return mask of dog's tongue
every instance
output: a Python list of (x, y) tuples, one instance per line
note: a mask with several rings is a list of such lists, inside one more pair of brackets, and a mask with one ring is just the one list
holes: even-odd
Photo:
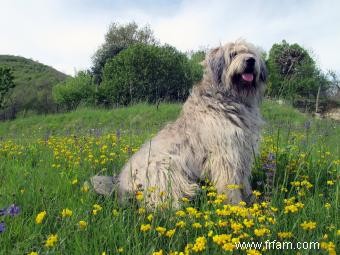
[(251, 73), (246, 73), (242, 74), (242, 79), (248, 82), (252, 82), (254, 77), (255, 76)]

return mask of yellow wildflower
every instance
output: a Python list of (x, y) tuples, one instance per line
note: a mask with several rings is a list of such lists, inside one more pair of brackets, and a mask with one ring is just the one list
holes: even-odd
[(289, 238), (293, 237), (293, 236), (292, 232), (278, 232), (278, 237), (281, 239)]
[(165, 234), (165, 236), (170, 238), (175, 234), (176, 230), (177, 229), (170, 229), (172, 230), (168, 230)]
[(161, 250), (153, 252), (152, 255), (163, 255), (163, 251), (161, 248)]
[(214, 242), (219, 245), (222, 245), (226, 243), (231, 241), (232, 236), (230, 234), (226, 235), (228, 234), (220, 234), (222, 235), (217, 235), (213, 236), (213, 242)]
[(116, 217), (120, 214), (119, 213), (117, 209), (113, 209), (112, 211), (112, 215), (115, 217)]
[(189, 202), (189, 199), (185, 197), (183, 197), (182, 200), (182, 202), (186, 203)]
[(73, 185), (79, 184), (78, 183), (78, 179), (73, 179), (71, 183)]
[(180, 221), (176, 223), (176, 227), (182, 228), (187, 224), (183, 221)]
[(259, 251), (254, 249), (250, 249), (246, 251), (247, 253), (245, 254), (250, 255), (259, 255), (263, 254)]
[(142, 207), (138, 209), (138, 213), (142, 215), (143, 214), (146, 212), (146, 209)]
[(86, 229), (87, 225), (88, 225), (86, 221), (81, 220), (81, 221), (78, 222), (78, 225), (80, 229)]
[(38, 252), (31, 252), (29, 253), (27, 254), (29, 255), (39, 255)]
[(57, 244), (58, 239), (58, 235), (57, 234), (53, 235), (55, 234), (50, 234), (45, 242), (45, 247), (51, 247), (55, 246), (56, 242)]
[(276, 219), (272, 217), (268, 217), (267, 220), (269, 223), (274, 224), (276, 223)]
[(136, 192), (136, 198), (139, 202), (140, 201), (144, 199), (144, 196), (142, 192), (141, 191), (137, 191), (139, 192)]
[(93, 206), (94, 210), (93, 208), (92, 213), (94, 215), (98, 215), (96, 214), (102, 210), (102, 207), (98, 204), (94, 204)]
[(156, 231), (161, 235), (162, 235), (166, 232), (166, 228), (159, 226), (155, 228)]
[(192, 250), (196, 252), (200, 252), (204, 250), (205, 250), (207, 241), (205, 237), (203, 236), (201, 237), (196, 238), (196, 240), (192, 248)]
[(291, 185), (296, 187), (300, 187), (301, 184), (300, 181), (294, 181), (289, 183), (291, 184)]
[(296, 205), (292, 204), (293, 205), (286, 205), (284, 209), (284, 213), (286, 214), (290, 212), (293, 213), (297, 212), (298, 211), (298, 207)]
[(301, 186), (305, 186), (308, 190), (309, 189), (313, 187), (313, 183), (312, 185), (309, 181), (305, 180), (302, 180), (304, 181), (301, 181)]
[(223, 243), (222, 249), (226, 251), (233, 251), (233, 250), (235, 247), (236, 246), (232, 243), (225, 243), (224, 245)]
[(150, 223), (153, 219), (153, 215), (151, 214), (150, 213), (147, 217), (148, 221), (150, 221)]
[(329, 255), (336, 255), (335, 244), (332, 242), (321, 242), (320, 247), (321, 245), (321, 249), (323, 249), (327, 251), (328, 251)]
[(328, 180), (327, 183), (327, 185), (331, 186), (334, 185), (334, 181), (332, 180)]
[(208, 194), (207, 192), (207, 197), (214, 197), (218, 194), (215, 192), (209, 192)]
[(47, 211), (43, 211), (39, 213), (38, 214), (35, 219), (36, 224), (41, 224), (47, 213), (45, 212)]
[(261, 192), (260, 192), (256, 190), (253, 191), (253, 195), (255, 195), (257, 197), (261, 196)]
[(187, 214), (183, 211), (181, 210), (178, 211), (174, 214), (179, 217), (183, 217)]
[(270, 208), (273, 212), (277, 212), (278, 210), (278, 208), (274, 207), (270, 207)]
[(89, 184), (85, 182), (81, 188), (81, 190), (84, 194), (85, 193), (89, 191)]
[(186, 208), (187, 213), (192, 216), (196, 216), (197, 212), (197, 210), (196, 209), (192, 207), (187, 207), (189, 208)]
[[(212, 221), (206, 221), (204, 225), (206, 227), (213, 227), (215, 223)], [(227, 222), (219, 220), (218, 224), (221, 228), (222, 227), (227, 225)]]
[(226, 221), (218, 220), (217, 226), (218, 225), (220, 227), (226, 227), (227, 226), (227, 222)]
[(232, 222), (231, 225), (231, 227), (235, 233), (236, 233), (243, 229), (243, 225), (240, 223)]
[(196, 222), (192, 224), (193, 229), (194, 228), (198, 228), (197, 229), (202, 227), (202, 225), (200, 223)]
[(260, 237), (266, 235), (264, 234), (269, 234), (270, 232), (270, 230), (266, 228), (258, 228), (260, 229), (255, 229), (254, 232), (255, 235)]
[(71, 210), (67, 208), (66, 208), (62, 210), (61, 214), (63, 218), (67, 217), (71, 217), (73, 213), (72, 210)]
[(261, 223), (265, 221), (266, 220), (266, 216), (260, 216), (259, 218), (258, 216), (258, 221)]
[(244, 218), (243, 223), (247, 228), (252, 228), (250, 227), (254, 226), (254, 221), (252, 219), (248, 220), (249, 219), (245, 219)]
[(150, 230), (151, 229), (151, 225), (149, 224), (142, 224), (140, 228), (141, 233), (142, 232), (146, 232)]
[(316, 228), (316, 222), (310, 221), (309, 222), (305, 221), (299, 225), (305, 230), (312, 230)]

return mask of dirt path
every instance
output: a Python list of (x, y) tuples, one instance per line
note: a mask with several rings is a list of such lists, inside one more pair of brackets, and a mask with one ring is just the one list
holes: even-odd
[(340, 108), (335, 108), (329, 111), (324, 114), (324, 117), (333, 119), (335, 120), (339, 120), (340, 122)]

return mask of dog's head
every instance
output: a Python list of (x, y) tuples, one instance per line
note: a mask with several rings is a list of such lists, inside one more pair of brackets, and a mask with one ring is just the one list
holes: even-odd
[(240, 40), (233, 43), (229, 43), (223, 46), (218, 47), (210, 51), (205, 60), (206, 72), (211, 75), (213, 85), (220, 89), (240, 98), (241, 101), (249, 102), (254, 100), (251, 98), (260, 98), (262, 94), (266, 80), (266, 68), (263, 60), (259, 52), (255, 46), (242, 40)]

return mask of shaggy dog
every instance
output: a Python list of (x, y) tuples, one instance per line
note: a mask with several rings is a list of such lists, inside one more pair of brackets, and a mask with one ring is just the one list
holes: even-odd
[[(150, 141), (144, 144), (130, 159), (125, 165), (118, 177), (111, 178), (99, 176), (92, 177), (91, 181), (97, 193), (106, 194), (111, 193), (115, 185), (120, 199), (139, 191), (148, 193), (145, 197), (147, 206), (154, 207), (165, 201), (171, 201), (173, 206), (177, 206), (182, 197), (193, 197), (198, 189), (200, 180), (207, 179), (213, 183), (219, 193), (225, 193), (229, 203), (237, 203), (250, 200), (252, 192), (249, 180), (254, 156), (258, 146), (260, 128), (262, 121), (259, 110), (259, 105), (263, 93), (266, 76), (265, 66), (257, 49), (252, 45), (242, 40), (215, 48), (208, 53), (204, 62), (205, 73), (202, 81), (194, 87), (183, 107), (180, 117), (174, 122), (165, 127)], [(227, 185), (238, 185), (238, 189), (227, 189)]]

